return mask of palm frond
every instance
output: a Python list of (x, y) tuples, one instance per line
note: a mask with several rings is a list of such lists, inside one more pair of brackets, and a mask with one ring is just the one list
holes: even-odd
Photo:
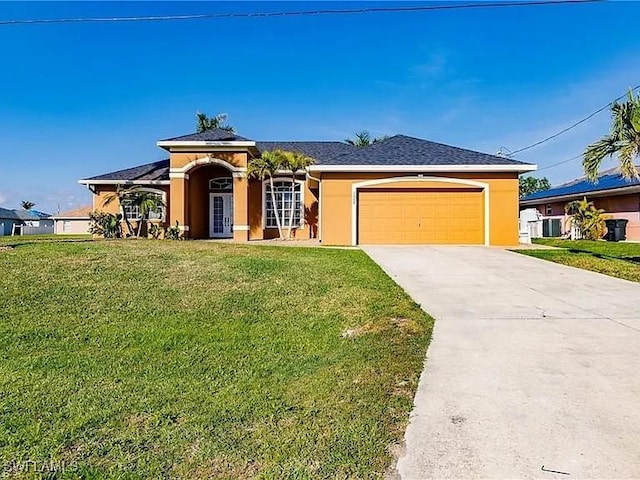
[(612, 119), (609, 135), (587, 147), (583, 155), (583, 166), (587, 179), (596, 182), (600, 166), (604, 158), (617, 154), (621, 173), (625, 179), (640, 178), (634, 163), (640, 152), (640, 94), (635, 94), (633, 90), (629, 90), (626, 100), (622, 102), (614, 101), (610, 106)]
[(635, 159), (638, 154), (638, 144), (634, 142), (625, 142), (620, 148), (618, 152), (620, 171), (623, 177), (628, 180), (640, 178), (638, 171), (635, 165)]
[(586, 148), (583, 154), (583, 159), (582, 163), (585, 174), (588, 180), (595, 183), (597, 181), (598, 175), (602, 162), (607, 156), (611, 156), (618, 150), (617, 139), (610, 136), (607, 136), (593, 143)]

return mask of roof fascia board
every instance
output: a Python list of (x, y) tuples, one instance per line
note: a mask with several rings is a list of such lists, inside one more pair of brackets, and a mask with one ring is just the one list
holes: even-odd
[(89, 185), (170, 185), (170, 180), (135, 180), (109, 179), (95, 180), (87, 179), (78, 180), (78, 184)]
[(556, 201), (578, 199), (584, 197), (600, 197), (634, 193), (640, 192), (640, 185), (632, 185), (634, 186), (621, 187), (585, 192), (563, 195), (559, 195), (528, 200), (520, 201), (520, 205), (536, 205), (542, 203), (548, 203)]
[(532, 164), (502, 165), (496, 164), (494, 165), (314, 165), (309, 167), (309, 171), (322, 172), (526, 172), (537, 170), (537, 165)]
[(174, 147), (166, 149), (171, 153), (203, 153), (226, 152), (246, 152), (251, 154), (252, 147), (187, 147)]
[(256, 147), (256, 141), (181, 141), (163, 140), (157, 142), (157, 146), (174, 148), (181, 147)]

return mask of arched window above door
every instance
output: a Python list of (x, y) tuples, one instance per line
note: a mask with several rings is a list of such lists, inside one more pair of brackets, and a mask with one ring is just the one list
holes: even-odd
[(233, 189), (233, 177), (217, 177), (209, 180), (209, 190), (216, 192), (231, 192)]

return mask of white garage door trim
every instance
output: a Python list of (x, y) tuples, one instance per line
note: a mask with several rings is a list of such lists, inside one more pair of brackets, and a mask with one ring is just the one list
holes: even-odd
[(489, 193), (489, 185), (486, 183), (465, 179), (416, 175), (418, 176), (393, 177), (359, 182), (352, 185), (352, 212), (351, 216), (352, 238), (352, 245), (357, 245), (358, 220), (357, 216), (358, 198), (358, 189), (360, 188), (398, 182), (416, 182), (416, 181), (449, 183), (467, 185), (478, 187), (483, 189), (484, 206), (484, 244), (488, 246), (490, 237), (489, 226), (489, 214), (490, 210)]

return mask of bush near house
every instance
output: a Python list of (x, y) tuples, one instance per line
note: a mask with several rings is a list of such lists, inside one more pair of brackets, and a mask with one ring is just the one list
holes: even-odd
[(565, 205), (565, 211), (567, 215), (571, 215), (569, 218), (569, 224), (577, 228), (582, 236), (585, 240), (599, 240), (604, 236), (607, 230), (605, 220), (607, 217), (603, 209), (597, 209), (592, 202), (587, 201), (585, 196), (583, 200), (570, 202)]
[(66, 466), (54, 478), (379, 478), (392, 461), (391, 451), (402, 441), (433, 321), (360, 250), (244, 246), (193, 242), (125, 241), (36, 241), (23, 243), (7, 238), (0, 253), (0, 269), (5, 273), (0, 288), (0, 407), (0, 467), (27, 460)]

